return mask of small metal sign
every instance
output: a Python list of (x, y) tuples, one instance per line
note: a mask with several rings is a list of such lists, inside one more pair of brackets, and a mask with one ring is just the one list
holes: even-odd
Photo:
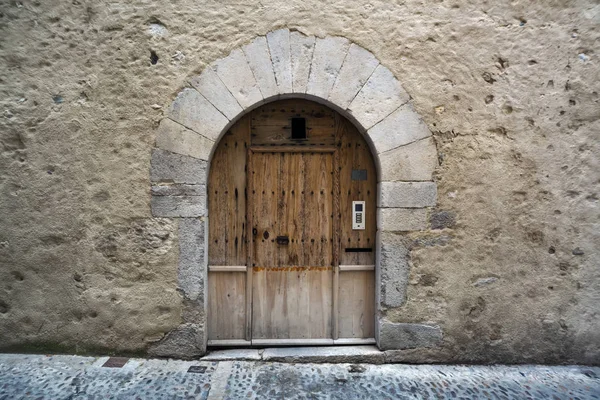
[(353, 168), (351, 176), (351, 180), (356, 180), (361, 181), (367, 180), (367, 171), (366, 169), (354, 170)]
[(205, 372), (207, 368), (206, 366), (202, 366), (194, 365), (195, 366), (190, 366), (187, 372), (190, 373), (205, 373)]
[(128, 362), (129, 358), (123, 357), (110, 357), (102, 366), (102, 367), (115, 368), (121, 368)]

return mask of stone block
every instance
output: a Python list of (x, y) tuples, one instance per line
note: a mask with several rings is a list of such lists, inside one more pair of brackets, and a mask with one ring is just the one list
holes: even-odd
[(413, 109), (411, 104), (404, 104), (367, 131), (374, 144), (378, 153), (382, 153), (400, 146), (408, 144), (430, 136), (432, 135), (427, 126)]
[(381, 198), (379, 206), (384, 207), (405, 207), (409, 208), (416, 207), (430, 207), (436, 205), (437, 193), (437, 185), (433, 182), (380, 182), (380, 188)]
[(383, 319), (379, 321), (380, 327), (380, 334), (379, 341), (381, 350), (396, 350), (426, 347), (434, 347), (440, 344), (442, 340), (442, 332), (440, 326), (431, 325), (408, 323), (393, 323)]
[(205, 295), (204, 290), (206, 273), (205, 244), (205, 221), (195, 218), (182, 218), (179, 223), (179, 248), (178, 285), (185, 297), (203, 304)]
[(202, 196), (152, 196), (151, 205), (152, 215), (156, 217), (175, 217), (190, 218), (204, 216), (206, 213), (206, 198), (203, 194)]
[(263, 361), (272, 362), (301, 363), (359, 363), (382, 364), (384, 361), (384, 353), (380, 351), (374, 346), (335, 346), (331, 347), (298, 347), (268, 348), (264, 350), (262, 357)]
[(206, 174), (207, 162), (204, 160), (159, 149), (153, 149), (151, 159), (151, 171), (150, 176), (151, 182), (168, 182), (177, 183), (202, 184), (206, 184)]
[(421, 208), (379, 208), (379, 228), (385, 231), (391, 232), (416, 231), (427, 229), (428, 225), (428, 210)]
[(150, 347), (147, 353), (153, 357), (167, 357), (181, 359), (193, 359), (206, 354), (206, 347), (204, 343), (205, 332), (205, 328), (204, 324), (183, 324), (169, 333), (159, 342)]
[(167, 185), (159, 185), (151, 187), (151, 191), (152, 195), (157, 196), (202, 196), (206, 195), (206, 185), (175, 184), (171, 184)]
[(235, 98), (219, 78), (211, 67), (207, 67), (200, 75), (195, 77), (190, 80), (190, 84), (194, 87), (213, 105), (230, 120), (234, 119), (239, 114), (244, 110), (242, 108)]
[(258, 103), (262, 102), (263, 98), (257, 83), (244, 54), (241, 49), (235, 49), (225, 58), (215, 61), (212, 66), (218, 76), (241, 106), (245, 109)]
[(222, 113), (218, 110), (195, 89), (187, 88), (180, 92), (170, 107), (167, 112), (167, 116), (171, 119), (200, 134), (212, 140), (216, 140), (229, 121)]
[(250, 43), (242, 48), (251, 69), (257, 82), (262, 95), (266, 99), (278, 95), (279, 91), (277, 84), (266, 37), (262, 36), (259, 36)]
[(292, 91), (295, 93), (305, 93), (307, 86), (311, 65), (315, 42), (315, 36), (306, 36), (296, 31), (290, 33), (291, 64), (292, 76)]
[(355, 44), (351, 44), (347, 55), (340, 70), (334, 85), (329, 96), (329, 100), (341, 108), (345, 110), (369, 78), (379, 64), (379, 62), (372, 53)]
[(347, 53), (350, 44), (347, 39), (340, 37), (333, 37), (329, 36), (323, 39), (317, 37), (316, 41), (312, 61), (309, 79), (306, 93), (323, 99), (327, 99), (336, 79)]
[(290, 55), (290, 34), (289, 29), (281, 29), (267, 33), (267, 41), (270, 53), (278, 89), (280, 94), (292, 93), (291, 53)]
[(207, 138), (197, 133), (170, 119), (164, 118), (160, 123), (156, 136), (156, 146), (161, 149), (175, 153), (192, 157), (204, 160), (208, 160), (212, 148), (216, 143), (212, 140)]
[(409, 100), (409, 96), (389, 69), (380, 64), (376, 69), (348, 107), (348, 110), (361, 125), (363, 129), (368, 130)]
[(451, 211), (447, 211), (441, 210), (433, 213), (430, 218), (431, 224), (431, 229), (436, 230), (446, 229), (450, 229), (454, 227), (456, 223), (456, 214)]
[(389, 151), (380, 154), (379, 157), (381, 169), (381, 175), (380, 179), (383, 181), (430, 181), (434, 171), (438, 164), (437, 157), (437, 151), (433, 140), (430, 136), (429, 138), (412, 143), (408, 145), (399, 147)]
[(380, 284), (380, 300), (382, 308), (394, 307), (398, 307), (404, 304), (406, 297), (406, 289), (408, 284), (409, 274), (409, 255), (408, 240), (401, 235), (388, 232), (382, 232), (379, 234), (380, 248), (379, 258)]

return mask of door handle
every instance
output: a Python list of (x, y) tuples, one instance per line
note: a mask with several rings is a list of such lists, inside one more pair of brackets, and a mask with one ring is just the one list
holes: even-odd
[(276, 238), (276, 242), (280, 245), (288, 245), (289, 243), (289, 237), (287, 236), (277, 236)]

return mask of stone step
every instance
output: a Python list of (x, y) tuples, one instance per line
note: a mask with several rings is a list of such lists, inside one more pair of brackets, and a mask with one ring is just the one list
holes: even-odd
[(263, 361), (293, 363), (355, 363), (384, 364), (386, 355), (375, 346), (329, 346), (327, 347), (283, 347), (259, 349), (232, 349), (211, 351), (205, 356), (201, 358), (201, 361), (233, 361), (242, 360)]

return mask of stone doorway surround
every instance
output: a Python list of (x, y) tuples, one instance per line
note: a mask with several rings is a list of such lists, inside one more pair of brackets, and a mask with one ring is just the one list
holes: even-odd
[(183, 323), (150, 348), (151, 355), (187, 358), (204, 354), (206, 350), (206, 309), (207, 255), (206, 236), (208, 222), (206, 185), (211, 157), (221, 137), (242, 115), (264, 103), (280, 99), (300, 97), (327, 105), (350, 120), (365, 137), (371, 148), (378, 172), (378, 224), (376, 266), (376, 336), (378, 349), (389, 350), (436, 346), (443, 339), (440, 326), (427, 324), (392, 323), (385, 318), (385, 310), (404, 305), (409, 272), (408, 251), (400, 233), (427, 229), (429, 209), (436, 204), (437, 190), (431, 176), (437, 165), (437, 151), (429, 129), (412, 108), (410, 97), (390, 70), (381, 64), (372, 53), (342, 37), (329, 36), (322, 38), (304, 35), (300, 32), (280, 29), (255, 38), (252, 42), (207, 66), (201, 74), (188, 80), (190, 86), (183, 89), (169, 107), (159, 125), (151, 158), (151, 209), (154, 217), (179, 219), (179, 250), (178, 285), (184, 301)]

